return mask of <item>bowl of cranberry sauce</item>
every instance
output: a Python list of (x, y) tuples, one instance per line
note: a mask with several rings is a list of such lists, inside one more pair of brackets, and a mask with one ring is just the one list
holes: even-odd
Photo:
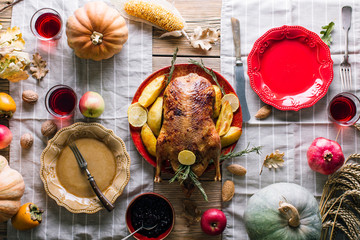
[(143, 226), (157, 226), (150, 230), (143, 229), (139, 231), (133, 235), (136, 239), (160, 240), (166, 238), (170, 233), (174, 225), (175, 214), (174, 209), (168, 199), (161, 195), (153, 192), (147, 192), (149, 193), (144, 193), (137, 196), (132, 200), (127, 208), (126, 215), (126, 221), (127, 227), (130, 233), (132, 233)]

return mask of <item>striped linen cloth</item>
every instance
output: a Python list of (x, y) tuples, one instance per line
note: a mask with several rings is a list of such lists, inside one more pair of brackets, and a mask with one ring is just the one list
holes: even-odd
[[(349, 58), (352, 68), (353, 89), (355, 94), (359, 94), (360, 53), (360, 2), (355, 0), (338, 1), (302, 0), (222, 0), (221, 30), (222, 34), (221, 45), (221, 74), (234, 85), (234, 66), (235, 60), (230, 18), (235, 17), (239, 19), (241, 27), (242, 60), (246, 63), (247, 57), (253, 46), (254, 42), (270, 28), (286, 25), (299, 25), (317, 33), (321, 32), (321, 26), (327, 25), (330, 21), (334, 21), (333, 42), (330, 49), (334, 63), (334, 78), (327, 94), (312, 107), (297, 111), (280, 111), (275, 109), (268, 119), (259, 121), (253, 117), (259, 108), (264, 105), (255, 92), (251, 89), (248, 77), (246, 73), (246, 95), (252, 119), (244, 125), (243, 134), (238, 143), (237, 150), (244, 149), (248, 143), (264, 146), (260, 156), (252, 154), (242, 158), (236, 158), (226, 162), (224, 166), (234, 163), (242, 164), (248, 171), (246, 177), (238, 177), (231, 175), (223, 166), (223, 181), (230, 179), (235, 182), (236, 192), (232, 201), (223, 203), (223, 208), (228, 220), (227, 227), (223, 235), (223, 239), (248, 239), (243, 219), (243, 214), (248, 200), (256, 191), (273, 183), (282, 182), (296, 183), (306, 188), (318, 198), (321, 196), (323, 187), (327, 177), (312, 171), (308, 166), (306, 152), (313, 140), (317, 137), (323, 137), (335, 140), (338, 132), (339, 128), (329, 121), (327, 116), (327, 105), (332, 97), (342, 90), (339, 74), (339, 65), (343, 59), (345, 43), (345, 32), (342, 28), (341, 17), (341, 8), (346, 5), (353, 6), (352, 23), (349, 35)], [(338, 140), (346, 157), (353, 153), (359, 153), (360, 132), (351, 127), (341, 129)], [(277, 149), (285, 153), (285, 166), (275, 171), (266, 169), (259, 175), (260, 170), (264, 157)]]
[[(45, 78), (39, 82), (31, 77), (27, 80), (17, 83), (11, 83), (10, 91), (16, 102), (18, 109), (10, 123), (13, 136), (10, 155), (11, 167), (19, 171), (24, 177), (26, 189), (21, 203), (33, 202), (45, 210), (42, 224), (34, 230), (21, 232), (17, 231), (8, 223), (8, 239), (118, 239), (128, 233), (125, 222), (125, 215), (126, 207), (133, 198), (140, 193), (153, 190), (153, 167), (142, 159), (136, 150), (130, 137), (127, 119), (127, 109), (138, 86), (152, 71), (152, 28), (144, 24), (126, 21), (129, 29), (129, 38), (121, 52), (114, 57), (98, 62), (80, 59), (75, 56), (73, 50), (68, 47), (65, 29), (61, 38), (56, 45), (51, 45), (37, 41), (31, 32), (29, 25), (32, 14), (38, 9), (48, 7), (55, 9), (61, 14), (65, 25), (67, 19), (78, 8), (84, 5), (87, 1), (81, 0), (68, 1), (62, 0), (53, 1), (41, 0), (24, 1), (16, 5), (13, 10), (12, 25), (20, 27), (26, 42), (26, 51), (30, 53), (38, 52), (47, 61), (49, 72)], [(55, 84), (65, 84), (71, 86), (77, 94), (78, 99), (87, 91), (96, 91), (102, 95), (106, 104), (105, 110), (101, 117), (96, 120), (107, 128), (112, 129), (116, 135), (123, 139), (131, 159), (131, 178), (122, 195), (117, 199), (114, 210), (109, 213), (104, 209), (94, 214), (72, 214), (63, 207), (59, 207), (53, 199), (47, 196), (39, 175), (40, 165), (40, 155), (47, 144), (48, 138), (41, 136), (41, 124), (46, 120), (52, 118), (45, 109), (44, 100), (47, 90)], [(36, 91), (39, 95), (39, 101), (33, 106), (23, 103), (21, 99), (21, 92), (28, 89)], [(19, 140), (21, 135), (29, 131), (34, 137), (34, 143), (32, 149), (24, 150), (20, 148)], [(75, 115), (75, 121), (86, 121), (77, 108)], [(59, 128), (68, 125), (73, 122), (61, 122)]]

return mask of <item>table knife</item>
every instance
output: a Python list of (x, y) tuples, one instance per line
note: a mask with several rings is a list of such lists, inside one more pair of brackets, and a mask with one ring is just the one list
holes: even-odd
[(243, 63), (241, 59), (241, 51), (240, 30), (240, 23), (238, 19), (232, 17), (231, 20), (233, 36), (235, 51), (235, 55), (236, 59), (234, 68), (236, 84), (236, 93), (239, 99), (241, 107), (242, 114), (242, 118), (243, 122), (247, 122), (251, 119), (246, 99), (245, 88), (245, 83), (244, 68)]

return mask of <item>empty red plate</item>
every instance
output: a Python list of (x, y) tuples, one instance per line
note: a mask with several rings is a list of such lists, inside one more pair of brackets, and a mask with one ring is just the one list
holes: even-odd
[(278, 28), (273, 28), (268, 31), (256, 41), (248, 57), (248, 74), (250, 78), (250, 84), (253, 89), (259, 96), (261, 100), (281, 110), (296, 110), (312, 106), (325, 95), (333, 78), (333, 63), (329, 48), (320, 38), (317, 34), (300, 26), (283, 26)]

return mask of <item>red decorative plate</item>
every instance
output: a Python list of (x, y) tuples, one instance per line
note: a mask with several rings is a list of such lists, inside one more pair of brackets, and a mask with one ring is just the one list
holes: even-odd
[(321, 98), (325, 95), (333, 78), (333, 62), (331, 58), (329, 47), (323, 42), (317, 34), (299, 26), (283, 26), (278, 28), (273, 28), (268, 31), (256, 41), (248, 57), (248, 74), (250, 78), (250, 84), (253, 89), (259, 96), (261, 100), (281, 110), (296, 110), (312, 106)]
[[(148, 162), (153, 166), (156, 167), (156, 158), (150, 155), (147, 151), (142, 141), (140, 136), (141, 128), (135, 128), (130, 126), (130, 130), (131, 136), (136, 147), (138, 151), (144, 159)], [(173, 78), (187, 75), (191, 73), (196, 73), (201, 76), (209, 80), (212, 84), (216, 84), (213, 80), (211, 76), (206, 73), (199, 67), (195, 65), (191, 64), (177, 64), (173, 74)], [(137, 102), (144, 88), (153, 80), (159, 76), (169, 73), (169, 67), (165, 67), (153, 73), (148, 77), (144, 80), (137, 90), (133, 98), (132, 104)], [(236, 95), (235, 91), (225, 78), (218, 73), (214, 71), (217, 77), (218, 82), (223, 88), (226, 93), (232, 93)], [(241, 107), (234, 113), (233, 119), (232, 126), (236, 126), (242, 128), (242, 118)], [(235, 148), (236, 142), (228, 147), (224, 148), (222, 151), (223, 153), (227, 153)], [(163, 164), (163, 171), (172, 172), (170, 164)], [(208, 170), (212, 168), (213, 164), (208, 167)]]

